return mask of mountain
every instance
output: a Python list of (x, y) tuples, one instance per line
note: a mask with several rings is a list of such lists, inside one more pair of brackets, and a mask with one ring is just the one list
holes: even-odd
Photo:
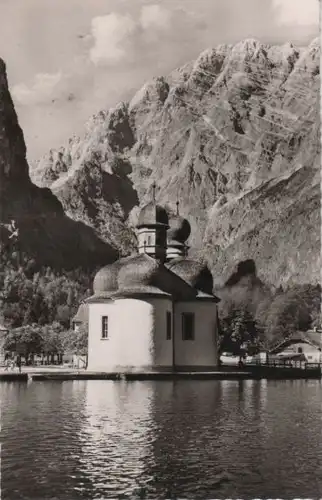
[(297, 48), (290, 44), (271, 46), (249, 39), (233, 45), (221, 45), (203, 52), (198, 59), (164, 77), (155, 78), (140, 89), (130, 102), (118, 104), (117, 108), (99, 112), (88, 123), (83, 137), (72, 137), (64, 148), (51, 152), (31, 167), (31, 177), (38, 186), (50, 188), (60, 201), (66, 213), (77, 221), (85, 221), (105, 242), (117, 246), (124, 255), (136, 244), (133, 230), (139, 206), (150, 199), (152, 182), (157, 184), (157, 200), (171, 209), (180, 199), (180, 213), (189, 218), (193, 229), (190, 241), (192, 253), (206, 259), (210, 264), (218, 286), (226, 282), (238, 261), (254, 260), (260, 278), (277, 286), (287, 283), (320, 282), (320, 193), (319, 64), (320, 50), (318, 38), (307, 47)]
[[(102, 241), (92, 228), (81, 222), (77, 222), (66, 216), (60, 202), (48, 188), (39, 188), (32, 183), (29, 174), (29, 167), (26, 160), (26, 149), (22, 131), (19, 126), (18, 121), (8, 87), (5, 64), (0, 59), (0, 231), (0, 242), (2, 250), (11, 248), (35, 261), (37, 265), (46, 265), (55, 268), (60, 268), (70, 269), (81, 265), (91, 267), (98, 263), (114, 260), (117, 256), (117, 251), (110, 245)], [(13, 219), (18, 230), (15, 238), (10, 238), (9, 226)]]

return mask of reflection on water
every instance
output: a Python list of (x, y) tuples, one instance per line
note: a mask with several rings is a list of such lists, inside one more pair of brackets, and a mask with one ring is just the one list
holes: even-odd
[(322, 497), (322, 433), (321, 429), (322, 387), (319, 381), (287, 381), (283, 382), (251, 381), (183, 381), (134, 382), (84, 381), (22, 384), (5, 382), (0, 385), (2, 414), (2, 500), (26, 499), (61, 500), (124, 498), (219, 498), (267, 498)]

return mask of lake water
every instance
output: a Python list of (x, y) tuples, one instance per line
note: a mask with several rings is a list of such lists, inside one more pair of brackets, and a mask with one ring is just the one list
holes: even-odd
[(320, 381), (181, 381), (132, 382), (92, 381), (0, 383), (1, 411), (1, 499), (60, 500), (127, 498), (161, 499), (178, 497), (195, 499), (228, 498), (322, 498), (322, 386)]

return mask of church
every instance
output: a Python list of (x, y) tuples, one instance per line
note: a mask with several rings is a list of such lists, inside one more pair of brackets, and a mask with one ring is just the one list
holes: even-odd
[(191, 231), (189, 222), (179, 215), (178, 206), (176, 215), (169, 216), (166, 209), (156, 203), (154, 197), (152, 201), (142, 208), (139, 214), (137, 226), (138, 250), (136, 254), (119, 260), (102, 268), (95, 276), (93, 284), (93, 294), (80, 307), (73, 321), (74, 331), (85, 321), (88, 322), (88, 371), (115, 372), (190, 371), (205, 371), (214, 370), (218, 364), (218, 324), (217, 303), (219, 299), (213, 295), (213, 277), (207, 266), (203, 263), (189, 258), (187, 242)]

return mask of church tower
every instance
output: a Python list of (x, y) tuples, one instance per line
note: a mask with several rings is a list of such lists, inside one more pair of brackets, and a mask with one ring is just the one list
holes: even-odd
[(169, 227), (168, 222), (168, 216), (166, 210), (162, 207), (156, 204), (155, 193), (156, 185), (153, 183), (153, 197), (152, 201), (143, 207), (140, 212), (137, 225), (138, 243), (138, 250), (140, 254), (144, 253), (162, 262), (166, 262), (167, 248), (167, 231)]

